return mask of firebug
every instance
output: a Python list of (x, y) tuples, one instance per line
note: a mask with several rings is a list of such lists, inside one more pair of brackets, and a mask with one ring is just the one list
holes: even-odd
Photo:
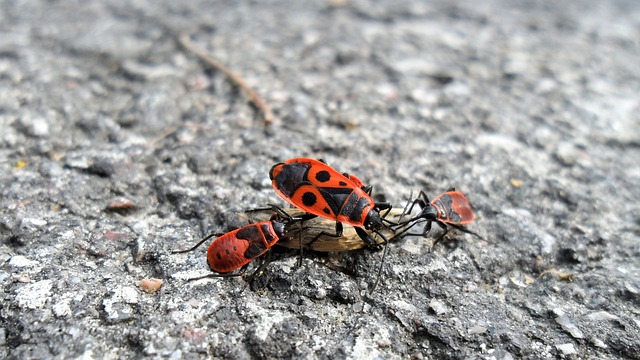
[(421, 234), (405, 234), (408, 235), (427, 235), (431, 229), (432, 223), (436, 223), (444, 231), (436, 240), (436, 242), (442, 239), (447, 233), (449, 227), (453, 227), (463, 232), (471, 234), (482, 239), (481, 236), (463, 227), (464, 226), (474, 221), (475, 215), (465, 195), (451, 187), (449, 190), (430, 201), (424, 191), (421, 191), (417, 198), (413, 202), (408, 212), (412, 211), (413, 206), (417, 205), (421, 208), (420, 213), (404, 223), (406, 230), (420, 222), (426, 222), (423, 230)]
[[(187, 250), (173, 251), (173, 254), (190, 252), (196, 249), (212, 237), (218, 236), (210, 245), (207, 252), (207, 261), (211, 270), (223, 275), (232, 271), (243, 267), (266, 252), (282, 238), (283, 238), (286, 232), (285, 228), (291, 223), (302, 220), (302, 218), (289, 216), (283, 209), (273, 206), (272, 208), (278, 215), (276, 219), (250, 224), (223, 234), (221, 233), (214, 233), (205, 237), (194, 246)], [(208, 277), (217, 275), (209, 275), (203, 277)]]
[(378, 231), (389, 222), (379, 213), (383, 210), (389, 210), (392, 206), (387, 202), (375, 203), (370, 194), (370, 187), (365, 186), (357, 177), (339, 172), (322, 161), (306, 158), (295, 158), (274, 165), (270, 171), (270, 177), (274, 189), (278, 195), (291, 204), (310, 214), (336, 221), (335, 234), (324, 232), (318, 235), (341, 237), (343, 230), (343, 223), (353, 226), (359, 237), (363, 240), (372, 248), (379, 248), (379, 244), (365, 230), (370, 230), (383, 238), (385, 244), (387, 238)]

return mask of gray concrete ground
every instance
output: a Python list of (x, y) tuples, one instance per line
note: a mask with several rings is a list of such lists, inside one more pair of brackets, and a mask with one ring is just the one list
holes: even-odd
[[(219, 358), (480, 358), (484, 359), (541, 358), (640, 359), (640, 4), (636, 1), (357, 1), (34, 1), (4, 1), (0, 7), (1, 247), (0, 357), (7, 358)], [(171, 250), (189, 247), (207, 232), (224, 231), (247, 224), (242, 210), (272, 203), (285, 204), (271, 189), (268, 172), (273, 163), (299, 156), (322, 158), (339, 170), (356, 174), (397, 206), (421, 189), (434, 196), (453, 186), (468, 194), (479, 218), (470, 228), (485, 237), (484, 241), (454, 230), (430, 251), (431, 240), (412, 236), (391, 244), (380, 286), (371, 296), (366, 291), (380, 264), (380, 254), (366, 250), (335, 254), (305, 253), (303, 267), (297, 267), (297, 251), (278, 248), (267, 271), (248, 288), (241, 278), (186, 281), (207, 272), (204, 247), (190, 254), (170, 255)], [(188, 34), (193, 41), (245, 78), (272, 107), (278, 120), (266, 128), (241, 91), (176, 43), (177, 35)], [(162, 278), (162, 287), (155, 293), (144, 292), (140, 279)]]

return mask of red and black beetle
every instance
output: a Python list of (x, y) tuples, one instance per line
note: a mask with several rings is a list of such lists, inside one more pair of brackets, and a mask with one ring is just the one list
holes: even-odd
[(390, 204), (385, 202), (376, 203), (370, 196), (371, 187), (365, 186), (357, 177), (341, 173), (319, 160), (304, 158), (294, 158), (273, 166), (270, 171), (270, 177), (274, 189), (278, 195), (294, 206), (310, 214), (336, 221), (336, 230), (335, 234), (323, 232), (321, 235), (341, 237), (343, 229), (342, 223), (354, 226), (358, 235), (372, 248), (379, 249), (379, 245), (365, 230), (370, 230), (382, 237), (386, 244), (386, 237), (378, 232), (386, 223), (390, 223), (379, 212), (392, 208)]

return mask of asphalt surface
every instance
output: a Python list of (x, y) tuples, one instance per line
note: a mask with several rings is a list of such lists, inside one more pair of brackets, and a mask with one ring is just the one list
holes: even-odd
[[(339, 1), (184, 2), (166, 1), (33, 1), (4, 1), (0, 6), (0, 261), (0, 357), (5, 358), (320, 358), (384, 359), (477, 358), (488, 359), (543, 358), (639, 359), (640, 353), (640, 2), (634, 1)], [(469, 227), (485, 240), (454, 230), (436, 245), (431, 238), (409, 237), (390, 244), (380, 283), (371, 295), (368, 291), (380, 265), (381, 253), (365, 249), (339, 253), (304, 252), (301, 267), (296, 249), (274, 248), (272, 261), (261, 276), (187, 280), (208, 273), (204, 246), (192, 253), (172, 255), (170, 251), (190, 247), (207, 233), (227, 231), (247, 224), (246, 209), (286, 203), (273, 192), (268, 174), (272, 164), (300, 156), (317, 158), (374, 186), (374, 193), (400, 207), (421, 189), (433, 197), (453, 186), (468, 195), (478, 218)], [(268, 126), (242, 90), (178, 43), (182, 34), (242, 77), (272, 108), (275, 120)]]

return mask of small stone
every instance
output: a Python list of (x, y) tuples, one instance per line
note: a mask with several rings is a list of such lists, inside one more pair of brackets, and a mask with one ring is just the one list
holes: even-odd
[(122, 64), (122, 69), (129, 74), (138, 77), (149, 80), (175, 76), (179, 76), (180, 72), (175, 68), (171, 66), (167, 65), (149, 65), (135, 61), (131, 60), (125, 60)]
[(20, 119), (23, 127), (24, 132), (28, 135), (34, 137), (46, 137), (50, 132), (48, 123), (46, 119), (38, 115), (34, 116), (26, 115)]
[(584, 338), (584, 334), (582, 332), (572, 320), (568, 316), (561, 314), (555, 318), (555, 321), (566, 331), (575, 338), (580, 339)]
[(414, 314), (419, 312), (418, 308), (412, 304), (405, 301), (399, 300), (397, 300), (392, 302), (392, 304), (397, 310), (401, 310), (409, 313), (413, 313)]
[[(629, 292), (631, 294), (636, 295), (640, 294), (640, 290), (635, 286), (628, 282), (625, 282), (625, 290)], [(619, 272), (621, 268), (618, 268)]]
[(570, 343), (565, 343), (567, 344), (556, 345), (556, 347), (562, 354), (566, 356), (567, 355), (577, 354), (577, 352), (574, 347), (574, 345)]
[(591, 342), (594, 346), (605, 349), (607, 346), (603, 341), (594, 337), (590, 339)]
[(430, 308), (438, 315), (443, 315), (447, 313), (448, 309), (446, 305), (440, 301), (436, 299), (432, 299), (429, 303), (429, 308)]
[(568, 143), (564, 143), (559, 145), (555, 155), (558, 160), (564, 165), (568, 166), (572, 166), (576, 161), (578, 157), (578, 153), (576, 149), (572, 144)]
[(64, 317), (69, 316), (72, 312), (70, 306), (70, 299), (64, 299), (60, 301), (59, 301), (53, 305), (53, 311), (56, 317)]
[(360, 301), (360, 295), (356, 284), (352, 282), (342, 282), (337, 288), (333, 290), (333, 297), (337, 300), (345, 304), (354, 304)]
[(485, 326), (475, 325), (468, 329), (468, 334), (470, 335), (481, 334), (487, 331), (488, 328)]
[(23, 218), (20, 224), (20, 227), (24, 229), (29, 229), (33, 227), (41, 227), (47, 225), (47, 221), (46, 220), (31, 218)]
[(585, 317), (591, 320), (614, 320), (618, 319), (618, 317), (605, 311), (596, 311), (598, 312), (590, 313)]
[(314, 293), (314, 298), (318, 300), (326, 299), (327, 293), (326, 289), (322, 288), (319, 289), (318, 288), (315, 294)]
[(16, 255), (16, 256), (11, 257), (8, 263), (11, 267), (19, 268), (24, 267), (30, 267), (35, 265), (39, 262), (30, 260), (29, 259), (25, 257), (20, 255)]
[(144, 291), (150, 294), (152, 294), (156, 292), (161, 288), (163, 284), (163, 280), (161, 279), (154, 278), (150, 278), (148, 279), (143, 279), (139, 281), (140, 285)]
[(5, 328), (3, 327), (4, 328), (0, 328), (0, 346), (5, 346), (6, 344), (6, 333), (7, 333)]
[(140, 208), (140, 207), (130, 200), (126, 198), (121, 197), (117, 197), (110, 202), (105, 208), (105, 211), (111, 213), (116, 213), (124, 216), (134, 212)]
[(19, 307), (33, 309), (42, 308), (50, 297), (53, 283), (51, 280), (42, 280), (22, 287), (17, 291), (16, 298)]
[(355, 313), (359, 313), (363, 311), (363, 303), (361, 302), (357, 302), (359, 303), (354, 304), (352, 308), (352, 309)]
[(135, 288), (131, 287), (124, 287), (120, 289), (120, 291), (119, 295), (124, 302), (130, 304), (137, 304), (138, 302), (138, 293)]

